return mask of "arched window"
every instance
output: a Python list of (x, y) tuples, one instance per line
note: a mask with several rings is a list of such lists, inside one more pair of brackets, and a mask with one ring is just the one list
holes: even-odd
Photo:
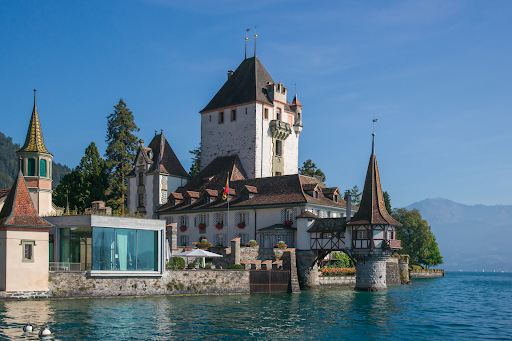
[(27, 176), (35, 176), (35, 159), (31, 158), (29, 159), (28, 160), (28, 172)]
[(47, 164), (46, 160), (42, 159), (40, 161), (40, 171), (39, 176), (42, 177), (46, 177), (47, 173)]

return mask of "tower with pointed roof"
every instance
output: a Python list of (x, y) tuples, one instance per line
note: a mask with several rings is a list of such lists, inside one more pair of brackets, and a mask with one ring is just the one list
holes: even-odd
[(386, 262), (393, 252), (400, 249), (400, 240), (396, 240), (396, 227), (402, 227), (400, 223), (390, 216), (386, 209), (380, 179), (375, 152), (375, 133), (372, 133), (372, 151), (369, 162), (361, 201), (358, 212), (347, 224), (347, 232), (350, 236), (350, 243), (347, 247), (347, 252), (357, 259), (356, 269), (357, 273), (355, 289), (361, 291), (378, 291), (387, 289), (386, 280)]
[(157, 218), (156, 210), (161, 206), (167, 202), (168, 194), (183, 186), (189, 181), (190, 177), (181, 164), (164, 135), (162, 130), (159, 135), (155, 130), (155, 135), (147, 147), (144, 146), (144, 142), (141, 138), (135, 161), (134, 167), (127, 177), (128, 181), (128, 207), (131, 213), (137, 212), (142, 215), (152, 218)]
[(52, 163), (53, 155), (47, 149), (45, 145), (36, 103), (36, 90), (34, 90), (34, 105), (25, 142), (22, 148), (16, 152), (17, 156), (21, 159), (21, 169), (31, 197), (38, 214), (42, 216), (49, 215), (54, 211), (52, 205)]
[(229, 72), (227, 81), (208, 104), (201, 112), (201, 168), (205, 167), (217, 157), (237, 155), (241, 162), (249, 178), (258, 178), (282, 175), (297, 174), (298, 168), (298, 151), (299, 135), (302, 129), (302, 107), (296, 95), (291, 105), (287, 99), (288, 89), (280, 82), (276, 83), (268, 73), (258, 58), (254, 56), (243, 61), (234, 72)]

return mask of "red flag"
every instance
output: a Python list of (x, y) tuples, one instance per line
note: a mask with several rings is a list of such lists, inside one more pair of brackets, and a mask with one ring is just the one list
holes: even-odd
[(229, 191), (229, 173), (228, 176), (222, 197), (223, 200), (226, 200), (227, 199), (227, 195)]

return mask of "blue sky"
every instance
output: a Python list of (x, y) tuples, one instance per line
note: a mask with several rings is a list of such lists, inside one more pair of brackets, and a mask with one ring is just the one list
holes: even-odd
[(303, 111), (304, 129), (300, 137), (299, 162), (312, 159), (327, 176), (327, 185), (347, 189), (356, 184), (362, 188), (371, 148), (372, 116), (376, 116), (376, 149), (383, 188), (390, 193), (393, 206), (400, 207), (428, 198), (441, 197), (465, 204), (512, 204), (511, 155), (512, 61), (511, 26), (512, 2), (508, 1), (364, 1), (338, 1), (324, 2), (302, 1), (147, 1), (44, 1), (5, 1), (0, 3), (0, 131), (20, 143), (24, 142), (32, 107), (33, 88), (38, 88), (38, 107), (46, 144), (56, 161), (74, 168), (92, 140), (104, 153), (107, 116), (122, 97), (133, 112), (140, 130), (139, 137), (149, 141), (157, 130), (162, 129), (185, 168), (190, 168), (190, 151), (200, 143), (200, 112), (225, 82), (227, 70), (235, 69), (243, 60), (245, 29), (250, 27), (249, 56), (253, 55), (253, 33), (257, 24), (258, 56), (274, 80), (280, 80), (291, 90), (296, 84)]

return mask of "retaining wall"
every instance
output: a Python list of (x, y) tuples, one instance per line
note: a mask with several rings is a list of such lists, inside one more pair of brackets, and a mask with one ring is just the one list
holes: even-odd
[(164, 295), (189, 294), (211, 294), (250, 293), (249, 271), (239, 270), (171, 270), (165, 272), (162, 277), (149, 277), (145, 278), (129, 277), (90, 277), (84, 272), (73, 273), (69, 272), (60, 272), (50, 273), (48, 296), (59, 298), (82, 297), (104, 297), (127, 296)]
[(323, 287), (346, 286), (355, 287), (356, 281), (356, 276), (320, 276), (318, 277), (319, 287)]
[(444, 277), (445, 275), (444, 270), (416, 270), (410, 272), (409, 275), (410, 278), (429, 278)]
[(401, 284), (400, 275), (399, 265), (399, 261), (398, 257), (391, 257), (387, 260), (386, 265), (386, 284), (389, 285), (399, 285)]

